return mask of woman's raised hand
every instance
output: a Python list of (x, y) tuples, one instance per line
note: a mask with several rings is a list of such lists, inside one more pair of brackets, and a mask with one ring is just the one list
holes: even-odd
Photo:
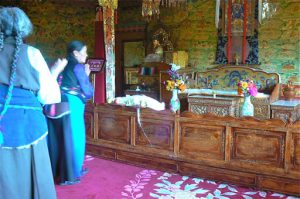
[(85, 72), (88, 77), (91, 71), (90, 68), (90, 65), (88, 64), (83, 65), (85, 66)]
[(51, 68), (51, 72), (53, 76), (57, 78), (58, 75), (63, 71), (66, 66), (68, 62), (66, 58), (61, 58), (63, 59), (58, 58), (57, 60)]

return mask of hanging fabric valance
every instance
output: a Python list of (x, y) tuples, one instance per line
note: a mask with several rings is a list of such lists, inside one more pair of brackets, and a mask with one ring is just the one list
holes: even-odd
[(118, 0), (98, 0), (99, 5), (103, 7), (107, 7), (114, 10), (117, 9), (118, 5)]

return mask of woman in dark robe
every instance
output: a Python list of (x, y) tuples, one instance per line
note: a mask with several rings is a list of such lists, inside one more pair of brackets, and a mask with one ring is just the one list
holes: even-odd
[(67, 57), (68, 63), (58, 80), (61, 88), (62, 96), (62, 103), (47, 107), (48, 127), (49, 131), (48, 144), (53, 173), (54, 177), (60, 185), (70, 185), (79, 183), (81, 178), (87, 170), (83, 168), (83, 164), (85, 152), (85, 133), (84, 112), (85, 104), (88, 99), (92, 98), (94, 91), (93, 87), (89, 79), (90, 70), (89, 65), (85, 64), (87, 56), (87, 46), (79, 41), (71, 41), (67, 47)]

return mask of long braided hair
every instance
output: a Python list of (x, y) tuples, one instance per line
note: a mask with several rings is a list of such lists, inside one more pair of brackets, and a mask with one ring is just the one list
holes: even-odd
[(0, 109), (0, 146), (4, 142), (2, 133), (1, 132), (1, 121), (8, 109), (9, 104), (11, 100), (14, 86), (14, 82), (16, 78), (17, 65), (20, 49), (23, 42), (23, 38), (27, 36), (31, 33), (32, 29), (32, 25), (29, 19), (25, 13), (20, 9), (16, 7), (4, 7), (0, 9), (0, 52), (4, 47), (4, 41), (6, 37), (15, 37), (15, 47), (13, 56), (13, 60), (11, 64), (9, 82), (7, 94), (6, 94), (4, 103), (1, 111), (1, 106)]

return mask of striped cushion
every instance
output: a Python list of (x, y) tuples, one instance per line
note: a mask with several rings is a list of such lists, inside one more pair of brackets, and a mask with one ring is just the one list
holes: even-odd
[(141, 67), (139, 71), (139, 74), (142, 75), (154, 75), (156, 72), (156, 68), (154, 67)]

